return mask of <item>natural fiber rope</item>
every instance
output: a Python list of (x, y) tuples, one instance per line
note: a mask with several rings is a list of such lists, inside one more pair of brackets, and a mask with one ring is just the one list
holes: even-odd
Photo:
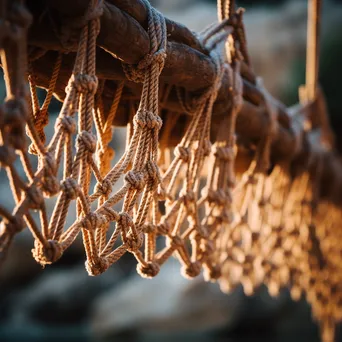
[[(54, 134), (49, 143), (45, 143), (44, 127), (48, 120), (48, 108), (57, 82), (63, 55), (57, 55), (45, 101), (40, 109), (32, 64), (26, 71), (26, 33), (31, 17), (21, 2), (16, 0), (15, 13), (1, 13), (0, 23), (4, 33), (0, 38), (7, 96), (0, 112), (1, 143), (0, 148), (0, 164), (6, 171), (16, 204), (12, 212), (0, 207), (0, 254), (5, 253), (14, 236), (28, 226), (35, 238), (33, 256), (42, 266), (56, 261), (81, 233), (87, 257), (86, 268), (90, 275), (99, 275), (129, 251), (137, 259), (137, 272), (145, 277), (155, 277), (164, 263), (173, 255), (180, 261), (182, 275), (193, 278), (204, 270), (206, 280), (217, 280), (225, 292), (242, 283), (245, 294), (251, 294), (264, 282), (272, 295), (277, 295), (282, 287), (290, 285), (292, 298), (298, 299), (303, 293), (311, 305), (314, 315), (320, 321), (324, 342), (333, 341), (334, 324), (342, 319), (342, 289), (340, 209), (321, 199), (322, 153), (312, 150), (307, 161), (310, 170), (292, 170), (289, 164), (273, 166), (270, 157), (276, 127), (277, 113), (260, 79), (255, 83), (263, 97), (259, 107), (264, 110), (269, 127), (256, 146), (255, 156), (248, 170), (236, 181), (234, 162), (237, 150), (235, 127), (236, 119), (243, 102), (240, 71), (241, 61), (250, 64), (240, 8), (234, 13), (234, 1), (218, 1), (219, 22), (203, 32), (200, 39), (215, 66), (216, 76), (212, 85), (191, 104), (182, 88), (176, 87), (176, 94), (185, 113), (192, 113), (192, 118), (181, 140), (172, 153), (161, 159), (165, 163), (160, 167), (158, 148), (166, 146), (178, 117), (167, 116), (166, 127), (160, 140), (158, 135), (162, 124), (160, 110), (170, 93), (172, 86), (166, 86), (161, 101), (159, 94), (159, 76), (165, 63), (167, 34), (164, 17), (144, 0), (148, 15), (149, 53), (136, 65), (122, 64), (128, 80), (142, 83), (142, 92), (138, 110), (132, 101), (130, 105), (132, 127), (128, 134), (126, 150), (117, 163), (111, 167), (114, 152), (111, 148), (112, 125), (124, 92), (124, 82), (118, 82), (108, 111), (101, 101), (106, 80), (98, 80), (96, 73), (96, 39), (99, 32), (102, 1), (92, 0), (85, 16), (75, 22), (75, 29), (81, 29), (78, 49), (63, 105), (56, 121)], [(210, 127), (215, 102), (224, 75), (228, 77), (232, 86), (227, 95), (231, 98), (232, 107), (222, 121), (219, 133), (211, 146)], [(32, 142), (31, 152), (38, 153), (38, 167), (34, 170), (29, 158), (25, 129)], [(69, 227), (65, 227), (70, 205), (76, 201), (76, 221)], [(51, 217), (47, 212), (44, 198), (57, 196)], [(74, 25), (66, 25), (61, 37), (67, 46)], [(18, 153), (27, 178), (21, 177), (14, 164)], [(32, 110), (28, 108), (28, 97), (26, 93), (27, 73), (30, 85)], [(38, 58), (46, 51), (30, 52), (31, 61)], [(160, 236), (166, 241), (165, 248), (158, 249), (157, 240)], [(229, 26), (233, 15), (241, 21), (237, 27)], [(39, 225), (32, 215), (31, 210), (39, 211)], [(205, 174), (207, 179), (203, 188), (202, 181)], [(92, 180), (97, 183), (91, 190)], [(305, 131), (301, 139), (307, 139)], [(121, 211), (113, 210), (120, 205)]]

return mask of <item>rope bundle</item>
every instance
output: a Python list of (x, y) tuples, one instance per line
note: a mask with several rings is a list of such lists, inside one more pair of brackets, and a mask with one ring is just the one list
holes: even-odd
[[(166, 151), (158, 139), (162, 121), (160, 117), (159, 78), (165, 64), (167, 36), (165, 18), (145, 0), (148, 16), (149, 53), (136, 65), (122, 64), (127, 80), (143, 84), (140, 103), (132, 119), (132, 130), (128, 135), (126, 150), (115, 165), (111, 167), (114, 152), (110, 146), (112, 138), (112, 124), (122, 97), (124, 82), (117, 83), (110, 109), (104, 109), (101, 95), (105, 81), (96, 77), (96, 39), (99, 32), (103, 1), (92, 0), (84, 17), (74, 67), (66, 89), (66, 97), (55, 124), (55, 130), (50, 142), (46, 143), (44, 128), (48, 123), (48, 110), (63, 60), (63, 54), (57, 55), (45, 101), (41, 107), (36, 92), (34, 71), (30, 63), (26, 74), (26, 30), (30, 23), (30, 15), (19, 0), (1, 14), (2, 35), (0, 45), (3, 53), (1, 59), (5, 74), (7, 97), (0, 111), (0, 128), (1, 134), (0, 163), (7, 173), (16, 204), (12, 212), (1, 207), (0, 254), (6, 252), (14, 236), (28, 226), (35, 238), (33, 256), (42, 266), (56, 262), (80, 234), (83, 238), (87, 273), (95, 276), (104, 272), (128, 251), (137, 259), (137, 273), (148, 278), (156, 276), (164, 263), (173, 255), (180, 261), (182, 274), (190, 278), (198, 276), (203, 270), (206, 280), (218, 281), (225, 293), (241, 283), (246, 294), (252, 294), (264, 282), (272, 295), (277, 295), (282, 287), (290, 285), (292, 298), (297, 299), (304, 293), (313, 308), (314, 317), (321, 321), (323, 341), (333, 341), (334, 323), (342, 318), (341, 232), (338, 227), (342, 211), (329, 202), (321, 200), (321, 169), (293, 170), (290, 165), (271, 165), (270, 152), (275, 130), (276, 112), (260, 79), (257, 84), (267, 116), (268, 132), (259, 142), (251, 165), (243, 175), (237, 177), (234, 164), (238, 148), (236, 141), (235, 123), (243, 102), (240, 69), (242, 60), (249, 65), (245, 34), (242, 25), (237, 29), (225, 24), (234, 12), (242, 20), (243, 10), (234, 11), (234, 1), (218, 1), (219, 22), (201, 33), (201, 42), (215, 66), (216, 75), (214, 84), (192, 103), (188, 103), (180, 88), (175, 89), (185, 113), (191, 112), (192, 118), (182, 139), (173, 151)], [(232, 86), (228, 94), (232, 104), (213, 143), (210, 130), (213, 107), (223, 80), (227, 75)], [(27, 178), (21, 177), (14, 164), (18, 153)], [(45, 200), (49, 197), (57, 197), (52, 213), (48, 215)], [(66, 223), (73, 204), (76, 208), (76, 219), (68, 228)], [(34, 170), (27, 151), (37, 156), (39, 166)], [(319, 151), (308, 151), (311, 161), (321, 157)], [(166, 121), (168, 136), (177, 116)], [(39, 225), (32, 215), (33, 211), (39, 212)], [(26, 91), (27, 79), (30, 85), (31, 101)], [(318, 159), (311, 165), (322, 165), (324, 160)], [(28, 148), (25, 130), (32, 143)], [(164, 100), (170, 90), (165, 89)]]

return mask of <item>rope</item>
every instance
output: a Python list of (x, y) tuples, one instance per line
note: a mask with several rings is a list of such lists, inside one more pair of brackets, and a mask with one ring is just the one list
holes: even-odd
[[(183, 111), (191, 115), (181, 140), (172, 151), (169, 147), (169, 140), (182, 117), (168, 113), (161, 139), (159, 135), (162, 124), (161, 114), (166, 112), (165, 103), (171, 95), (173, 85), (165, 85), (160, 97), (159, 78), (165, 64), (167, 41), (165, 18), (145, 0), (150, 52), (136, 65), (122, 64), (127, 80), (143, 84), (139, 105), (130, 99), (130, 128), (124, 153), (112, 167), (114, 152), (110, 146), (113, 135), (112, 125), (125, 96), (125, 82), (117, 82), (110, 107), (106, 108), (103, 100), (106, 81), (96, 76), (96, 42), (100, 29), (100, 17), (103, 12), (103, 1), (91, 0), (84, 16), (66, 28), (61, 38), (65, 44), (79, 32), (78, 48), (62, 108), (55, 123), (54, 135), (47, 143), (43, 128), (48, 124), (48, 111), (62, 65), (62, 54), (57, 55), (44, 104), (40, 106), (36, 91), (36, 81), (33, 68), (26, 60), (26, 35), (31, 18), (21, 1), (15, 0), (16, 6), (8, 6), (9, 12), (0, 13), (2, 60), (6, 84), (6, 98), (1, 107), (0, 129), (1, 133), (0, 164), (6, 171), (16, 205), (12, 211), (0, 207), (0, 252), (2, 260), (14, 236), (28, 226), (34, 238), (33, 257), (43, 266), (56, 262), (81, 234), (87, 259), (84, 265), (89, 275), (98, 276), (129, 251), (137, 261), (137, 272), (146, 279), (156, 276), (165, 262), (173, 255), (179, 260), (183, 277), (194, 278), (203, 272), (206, 280), (217, 281), (223, 291), (228, 292), (240, 284), (249, 296), (265, 283), (271, 295), (277, 295), (281, 288), (290, 285), (292, 298), (297, 299), (303, 294), (312, 306), (313, 314), (320, 322), (323, 340), (331, 342), (334, 334), (334, 324), (342, 319), (341, 234), (341, 210), (322, 198), (322, 167), (325, 155), (319, 151), (311, 151), (305, 163), (309, 169), (294, 170), (293, 164), (273, 165), (271, 150), (277, 128), (277, 112), (259, 78), (255, 83), (262, 97), (258, 108), (264, 112), (269, 129), (255, 146), (251, 144), (255, 155), (248, 169), (241, 177), (235, 174), (235, 158), (241, 147), (237, 145), (236, 121), (243, 104), (243, 82), (240, 69), (242, 61), (250, 65), (243, 23), (243, 10), (235, 10), (234, 1), (218, 1), (218, 22), (201, 34), (200, 41), (216, 69), (214, 83), (190, 103), (188, 93), (178, 86), (174, 89)], [(308, 49), (307, 94), (311, 102), (317, 98), (318, 35), (320, 3), (313, 1), (309, 23), (314, 49)], [(216, 137), (211, 134), (211, 121), (216, 109), (215, 104), (224, 77), (229, 77), (231, 109), (225, 114)], [(38, 167), (34, 168), (29, 157), (25, 130), (32, 143), (29, 151), (36, 153)], [(68, 227), (67, 218), (72, 202), (76, 203), (76, 220)], [(56, 200), (52, 213), (47, 213), (46, 198), (55, 196)], [(29, 54), (32, 61), (42, 56), (46, 51), (34, 50)], [(26, 176), (22, 177), (17, 168), (18, 154)], [(165, 239), (165, 248), (159, 248), (156, 239)], [(301, 127), (303, 141), (308, 140), (308, 132)], [(27, 81), (30, 85), (31, 101), (26, 93)], [(32, 211), (38, 211), (37, 220)], [(159, 148), (164, 153), (160, 159)]]

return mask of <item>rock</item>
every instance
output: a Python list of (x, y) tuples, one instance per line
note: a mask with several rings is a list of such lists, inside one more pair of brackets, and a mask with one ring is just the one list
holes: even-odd
[(69, 325), (78, 324), (85, 321), (88, 316), (90, 307), (94, 299), (104, 291), (114, 286), (121, 278), (121, 274), (115, 267), (111, 267), (107, 272), (100, 276), (96, 277), (89, 277), (85, 270), (83, 264), (69, 269), (56, 269), (46, 270), (42, 276), (36, 281), (21, 291), (15, 294), (10, 303), (11, 310), (10, 315), (10, 322), (15, 325), (27, 322), (58, 325)]
[(201, 276), (193, 280), (188, 280), (180, 276), (179, 265), (171, 260), (162, 267), (159, 275), (151, 280), (144, 279), (137, 275), (132, 276), (122, 283), (115, 289), (106, 293), (96, 300), (92, 311), (91, 324), (95, 337), (109, 337), (119, 334), (124, 331), (136, 331), (140, 333), (157, 333), (162, 335), (180, 332), (186, 333), (203, 333), (220, 327), (233, 325), (238, 320), (243, 305), (244, 297), (241, 291), (237, 291), (230, 295), (223, 294), (217, 284), (206, 283)]

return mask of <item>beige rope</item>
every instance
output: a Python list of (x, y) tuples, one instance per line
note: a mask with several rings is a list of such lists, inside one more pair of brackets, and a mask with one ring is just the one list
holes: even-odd
[[(33, 67), (26, 68), (26, 34), (30, 16), (21, 1), (14, 0), (16, 13), (1, 13), (0, 25), (10, 22), (9, 29), (3, 31), (1, 60), (5, 73), (7, 96), (1, 110), (0, 164), (6, 171), (16, 204), (12, 212), (0, 207), (0, 253), (4, 255), (15, 235), (28, 226), (34, 238), (33, 257), (43, 266), (57, 261), (78, 236), (82, 235), (86, 258), (86, 269), (90, 275), (99, 275), (129, 251), (137, 259), (137, 272), (144, 277), (155, 277), (164, 263), (173, 255), (180, 261), (182, 275), (195, 278), (203, 269), (206, 280), (217, 280), (226, 293), (241, 283), (246, 294), (251, 294), (262, 284), (266, 284), (271, 295), (277, 295), (282, 287), (290, 285), (292, 298), (297, 299), (303, 294), (312, 306), (313, 314), (320, 322), (323, 340), (332, 342), (335, 322), (342, 320), (342, 289), (340, 209), (321, 198), (321, 168), (293, 171), (290, 164), (272, 166), (271, 149), (277, 125), (277, 114), (259, 78), (256, 85), (262, 95), (261, 107), (269, 124), (267, 132), (257, 144), (253, 162), (240, 179), (236, 177), (234, 164), (238, 148), (235, 133), (236, 119), (243, 102), (240, 70), (241, 62), (249, 63), (241, 10), (234, 11), (234, 1), (218, 1), (219, 22), (203, 32), (200, 39), (215, 66), (216, 76), (213, 84), (191, 103), (185, 90), (175, 86), (175, 91), (184, 112), (192, 115), (182, 139), (173, 151), (168, 150), (159, 160), (159, 148), (164, 149), (180, 116), (167, 114), (166, 126), (160, 139), (159, 132), (162, 124), (160, 110), (171, 92), (172, 85), (166, 85), (160, 97), (159, 77), (165, 63), (167, 34), (164, 17), (144, 0), (148, 15), (149, 53), (136, 65), (123, 64), (123, 70), (130, 81), (143, 83), (138, 109), (135, 102), (130, 103), (130, 130), (127, 134), (126, 150), (115, 165), (110, 166), (115, 152), (109, 147), (113, 136), (112, 125), (125, 92), (124, 82), (117, 82), (110, 109), (106, 111), (102, 102), (105, 79), (98, 80), (96, 73), (96, 39), (100, 29), (100, 16), (103, 10), (103, 1), (92, 0), (84, 16), (74, 26), (81, 28), (78, 49), (63, 105), (55, 124), (55, 131), (49, 143), (45, 142), (44, 126), (48, 123), (48, 110), (62, 63), (62, 54), (57, 55), (45, 100), (41, 108), (38, 100)], [(228, 95), (233, 105), (222, 121), (219, 133), (211, 146), (210, 124), (222, 78), (227, 75), (232, 86)], [(34, 169), (29, 158), (25, 129), (32, 142), (31, 151), (37, 153), (38, 167)], [(322, 152), (312, 150), (307, 164), (323, 166)], [(76, 204), (76, 220), (66, 228), (67, 217), (74, 200)], [(56, 201), (51, 215), (46, 211), (45, 198), (56, 196)], [(26, 176), (22, 178), (15, 165), (18, 154)], [(65, 39), (74, 35), (69, 24), (63, 30)], [(32, 61), (46, 51), (35, 50), (29, 55)], [(156, 240), (161, 237), (166, 242), (164, 248), (159, 248)], [(30, 85), (31, 101), (26, 93), (27, 78)], [(239, 25), (230, 26), (232, 15)], [(38, 212), (38, 220), (31, 214), (32, 209)], [(309, 138), (301, 126), (303, 140)]]

